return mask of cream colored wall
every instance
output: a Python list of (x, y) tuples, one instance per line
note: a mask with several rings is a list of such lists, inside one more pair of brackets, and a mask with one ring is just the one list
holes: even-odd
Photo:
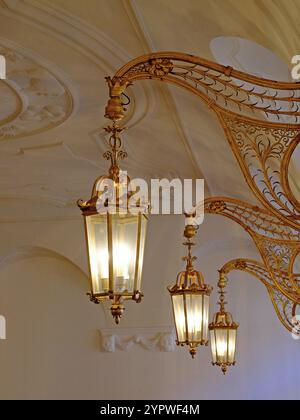
[[(271, 304), (263, 287), (253, 278), (238, 274), (233, 275), (228, 298), (232, 312), (241, 325), (239, 333), (237, 366), (231, 369), (227, 377), (223, 377), (219, 370), (210, 366), (210, 353), (208, 348), (201, 349), (193, 361), (185, 349), (177, 348), (174, 352), (148, 351), (137, 346), (127, 351), (103, 352), (99, 332), (102, 328), (128, 329), (134, 331), (137, 326), (146, 334), (149, 328), (153, 330), (172, 325), (171, 309), (166, 286), (173, 282), (179, 269), (182, 250), (178, 245), (181, 240), (182, 220), (176, 216), (152, 217), (150, 222), (145, 265), (144, 283), (145, 299), (140, 305), (129, 302), (126, 306), (126, 312), (119, 327), (114, 327), (109, 311), (91, 303), (85, 295), (88, 285), (81, 219), (78, 214), (78, 220), (54, 222), (2, 225), (1, 255), (7, 256), (0, 263), (0, 312), (7, 318), (7, 341), (0, 341), (0, 399), (7, 399), (65, 399), (161, 399), (272, 398), (300, 398), (300, 382), (297, 365), (299, 346), (281, 326), (275, 315)], [(209, 283), (216, 286), (216, 269), (229, 259), (238, 256), (255, 256), (254, 250), (240, 229), (225, 220), (209, 216), (200, 230), (198, 238), (199, 263)], [(216, 307), (212, 303), (211, 312)]]

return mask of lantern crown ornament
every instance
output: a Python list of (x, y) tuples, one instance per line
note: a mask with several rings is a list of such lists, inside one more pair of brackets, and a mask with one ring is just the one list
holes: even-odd
[(77, 203), (84, 217), (91, 283), (90, 300), (95, 303), (108, 300), (112, 300), (111, 311), (117, 325), (125, 309), (123, 302), (128, 299), (139, 303), (143, 296), (141, 289), (141, 282), (148, 210), (147, 203), (137, 203), (131, 204), (130, 200), (133, 195), (130, 185), (130, 178), (119, 168), (119, 160), (127, 157), (127, 153), (122, 150), (122, 145), (120, 134), (124, 129), (117, 125), (115, 120), (112, 125), (105, 128), (106, 132), (110, 134), (109, 142), (110, 150), (104, 153), (104, 158), (111, 161), (108, 175), (101, 176), (95, 181), (90, 199), (85, 202), (80, 199)]
[(218, 284), (220, 297), (219, 302), (220, 308), (219, 312), (215, 313), (212, 322), (209, 326), (210, 334), (211, 338), (212, 364), (221, 368), (224, 375), (225, 375), (229, 367), (235, 365), (236, 341), (239, 324), (235, 323), (231, 314), (226, 311), (225, 291), (226, 281), (225, 273), (220, 270), (220, 279)]
[[(192, 254), (192, 248), (195, 244), (191, 241), (197, 232), (198, 226), (189, 223), (185, 228), (184, 235), (186, 240), (183, 244), (188, 248), (187, 256), (182, 259), (186, 262), (186, 267), (184, 271), (180, 272), (177, 277), (175, 285), (168, 288), (171, 296), (177, 336), (176, 344), (182, 346), (187, 345), (193, 359), (196, 354), (198, 346), (208, 346), (208, 341), (209, 299), (212, 291), (211, 287), (205, 284), (204, 278), (203, 274), (195, 269), (193, 264), (196, 259)], [(190, 220), (191, 216), (186, 215)]]

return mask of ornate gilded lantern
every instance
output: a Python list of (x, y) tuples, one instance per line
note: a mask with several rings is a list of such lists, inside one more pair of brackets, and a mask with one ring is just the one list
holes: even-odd
[(86, 202), (79, 200), (78, 204), (84, 217), (91, 282), (90, 300), (96, 303), (107, 300), (112, 300), (111, 311), (117, 325), (124, 310), (123, 301), (129, 299), (140, 302), (143, 295), (141, 291), (141, 281), (147, 221), (147, 206), (140, 202), (134, 205), (129, 204), (132, 193), (128, 192), (129, 178), (124, 176), (118, 165), (118, 158), (123, 158), (127, 156), (121, 149), (121, 142), (119, 134), (122, 130), (115, 124), (105, 130), (112, 134), (109, 141), (111, 150), (105, 153), (104, 157), (111, 160), (111, 166), (108, 175), (97, 179), (93, 188), (91, 199)]
[(225, 294), (224, 289), (226, 286), (225, 274), (220, 271), (220, 280), (218, 286), (220, 289), (220, 299), (219, 303), (220, 307), (220, 311), (215, 314), (212, 322), (209, 326), (211, 342), (212, 360), (213, 365), (219, 366), (224, 374), (226, 374), (228, 367), (235, 365), (236, 344), (238, 324), (234, 322), (231, 314), (225, 310), (226, 301), (225, 303)]
[(204, 283), (204, 278), (202, 274), (193, 267), (193, 262), (196, 258), (191, 255), (191, 249), (194, 244), (191, 240), (197, 232), (197, 227), (193, 225), (187, 225), (184, 234), (187, 240), (184, 244), (188, 249), (188, 256), (183, 258), (186, 262), (186, 269), (178, 274), (176, 282), (173, 287), (168, 288), (171, 296), (175, 323), (177, 335), (177, 345), (188, 345), (190, 353), (194, 359), (198, 346), (208, 345), (209, 339), (208, 323), (209, 321), (209, 298), (212, 291), (212, 288)]

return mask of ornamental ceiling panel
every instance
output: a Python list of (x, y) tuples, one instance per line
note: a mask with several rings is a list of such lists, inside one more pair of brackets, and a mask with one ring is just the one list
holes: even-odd
[(0, 110), (0, 140), (12, 139), (34, 135), (58, 126), (68, 119), (71, 115), (73, 111), (73, 97), (67, 85), (56, 75), (51, 72), (46, 66), (41, 64), (38, 58), (34, 58), (32, 53), (27, 53), (19, 46), (12, 46), (11, 43), (0, 40), (0, 54), (6, 58), (6, 73), (7, 79), (1, 81), (0, 88), (2, 103)]
[[(158, 2), (120, 0), (113, 2), (90, 0), (85, 8), (80, 0), (42, 0), (38, 2), (34, 0), (16, 1), (6, 0), (1, 2), (1, 35), (12, 42), (3, 46), (24, 57), (14, 64), (12, 86), (2, 84), (2, 91), (8, 106), (0, 108), (0, 116), (7, 123), (0, 128), (4, 155), (20, 156), (9, 164), (7, 179), (2, 179), (1, 197), (12, 197), (11, 180), (14, 173), (25, 172), (15, 192), (20, 195), (44, 200), (46, 195), (52, 203), (72, 205), (77, 197), (86, 195), (86, 189), (92, 179), (104, 171), (105, 165), (99, 159), (105, 148), (102, 128), (106, 123), (102, 116), (107, 96), (107, 88), (103, 77), (113, 73), (131, 58), (151, 50), (172, 49), (193, 52), (208, 59), (213, 58), (209, 43), (215, 38), (227, 35), (229, 25), (222, 20), (225, 13), (230, 22), (231, 34), (260, 43), (279, 56), (285, 63), (295, 49), (294, 34), (296, 29), (294, 16), (288, 16), (288, 8), (278, 10), (275, 2), (247, 3), (247, 7), (234, 0), (226, 2), (187, 1), (179, 16), (175, 0), (171, 9), (168, 1), (159, 2), (160, 14), (156, 13)], [(149, 86), (146, 81), (128, 89), (131, 100), (125, 123), (131, 129), (125, 134), (126, 148), (130, 157), (126, 166), (133, 176), (156, 177), (205, 177), (208, 194), (229, 195), (255, 203), (255, 197), (248, 188), (213, 113), (191, 96), (176, 88), (163, 86), (158, 82)], [(292, 33), (284, 35), (285, 41), (280, 40), (283, 34), (273, 34), (279, 21)], [(56, 176), (52, 179), (47, 176), (56, 166)], [(295, 191), (295, 176), (291, 175), (291, 185)], [(42, 160), (37, 151), (42, 146)], [(42, 182), (37, 189), (37, 176)], [(299, 7), (290, 0), (293, 7)], [(78, 181), (71, 184), (72, 178)], [(145, 161), (141, 168), (140, 161)]]

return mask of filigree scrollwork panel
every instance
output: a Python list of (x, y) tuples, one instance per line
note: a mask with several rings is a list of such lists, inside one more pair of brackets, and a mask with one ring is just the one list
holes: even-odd
[(261, 202), (274, 213), (296, 228), (300, 229), (300, 212), (291, 200), (291, 193), (287, 182), (282, 181), (287, 178), (288, 167), (285, 156), (290, 155), (290, 150), (298, 140), (300, 136), (300, 126), (293, 126), (288, 128), (281, 125), (275, 125), (259, 124), (255, 121), (252, 121), (225, 114), (220, 116), (223, 125), (224, 125), (227, 136), (233, 150), (241, 168), (250, 187), (259, 198)]
[(264, 238), (256, 243), (259, 249), (267, 267), (273, 278), (274, 282), (280, 291), (287, 297), (295, 302), (300, 303), (300, 290), (298, 280), (293, 270), (291, 263), (300, 250), (300, 246), (299, 242), (277, 242)]
[[(114, 91), (113, 100), (119, 95), (123, 94), (125, 89), (136, 80), (151, 79), (164, 81), (181, 87), (195, 94), (209, 106), (219, 117), (222, 126), (247, 181), (252, 190), (262, 204), (281, 219), (295, 228), (300, 229), (300, 205), (290, 191), (287, 174), (290, 152), (300, 137), (300, 88), (298, 83), (282, 83), (263, 79), (243, 73), (227, 67), (190, 55), (179, 53), (162, 52), (146, 55), (133, 60), (118, 71), (110, 83), (114, 87), (124, 86), (124, 89), (113, 89), (110, 85), (110, 92)], [(108, 117), (113, 119), (115, 113), (111, 113)], [(118, 111), (118, 118), (123, 118)]]
[(233, 260), (228, 262), (222, 267), (220, 271), (224, 272), (227, 276), (232, 270), (238, 270), (246, 272), (256, 277), (268, 288), (274, 286), (272, 279), (262, 263), (257, 262), (259, 261), (248, 259), (241, 258)]
[(265, 268), (264, 265), (254, 260), (246, 259), (235, 259), (225, 264), (220, 271), (224, 272), (227, 276), (232, 270), (237, 270), (245, 272), (254, 276), (264, 284), (268, 292), (277, 315), (280, 321), (284, 326), (288, 330), (291, 332), (298, 328), (298, 322), (296, 318), (296, 312), (297, 304), (286, 296), (274, 285), (273, 280), (269, 273)]
[(300, 274), (295, 272), (295, 260), (300, 251), (299, 231), (298, 231), (283, 223), (282, 221), (266, 211), (255, 206), (236, 200), (223, 197), (216, 197), (205, 200), (205, 209), (206, 213), (222, 215), (235, 221), (244, 228), (254, 241), (262, 257), (262, 263), (250, 260), (240, 259), (231, 261), (225, 265), (222, 269), (226, 274), (233, 270), (241, 270), (253, 275), (259, 279), (267, 288), (279, 319), (290, 331), (295, 316), (292, 316), (292, 312), (300, 303)]
[(299, 334), (300, 324), (297, 318), (297, 310), (298, 304), (289, 299), (284, 295), (278, 290), (278, 289), (274, 288), (269, 291), (272, 302), (276, 310), (278, 317), (287, 330), (291, 332), (296, 332), (297, 336)]
[(207, 102), (220, 109), (228, 110), (240, 115), (252, 115), (258, 119), (282, 122), (291, 124), (300, 122), (300, 101), (299, 86), (295, 83), (279, 83), (252, 76), (201, 58), (187, 54), (172, 52), (159, 52), (139, 57), (133, 60), (120, 69), (116, 74), (115, 78), (131, 81), (142, 79), (151, 79), (164, 80), (183, 87), (199, 95)]
[(178, 86), (194, 94), (201, 100), (217, 115), (238, 163), (249, 186), (263, 208), (245, 203), (239, 200), (220, 197), (213, 197), (205, 200), (205, 212), (225, 216), (242, 226), (252, 238), (262, 258), (262, 263), (246, 262), (246, 270), (263, 281), (269, 292), (277, 313), (283, 324), (291, 330), (292, 316), (300, 301), (299, 273), (294, 272), (294, 261), (299, 252), (300, 242), (300, 204), (292, 193), (289, 183), (289, 166), (292, 154), (300, 141), (300, 85), (296, 83), (283, 83), (259, 78), (188, 54), (169, 52), (158, 52), (134, 59), (121, 68), (112, 79), (108, 78), (110, 98), (106, 108), (106, 117), (114, 121), (122, 120), (125, 115), (123, 96), (126, 89), (137, 80), (158, 80)]
[(281, 241), (300, 241), (300, 232), (286, 224), (271, 213), (259, 207), (243, 202), (239, 200), (226, 197), (210, 197), (205, 200), (205, 213), (220, 214), (233, 220), (242, 226), (245, 230), (253, 235), (256, 235), (263, 238), (263, 237), (272, 238)]

